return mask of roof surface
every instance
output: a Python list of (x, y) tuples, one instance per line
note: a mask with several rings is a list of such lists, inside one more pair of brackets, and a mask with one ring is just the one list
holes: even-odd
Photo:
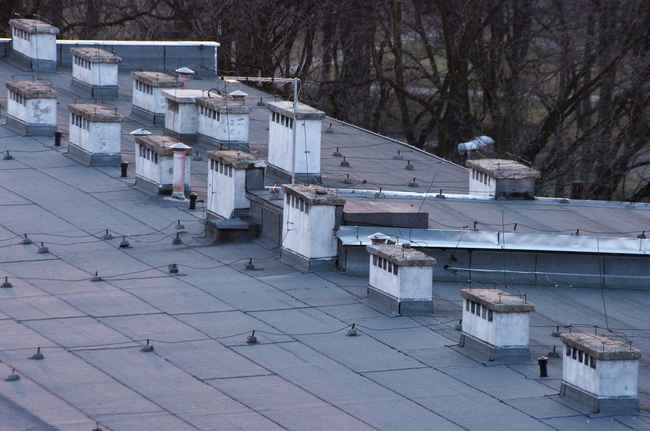
[[(22, 378), (18, 383), (0, 380), (0, 419), (3, 431), (93, 430), (98, 422), (103, 430), (215, 431), (230, 430), (459, 430), (649, 430), (647, 410), (636, 416), (603, 417), (559, 398), (561, 359), (549, 358), (549, 378), (539, 379), (536, 358), (561, 345), (551, 334), (557, 325), (610, 326), (612, 336), (629, 338), (642, 353), (640, 372), (641, 405), (649, 408), (650, 298), (648, 291), (535, 286), (510, 287), (504, 291), (526, 295), (537, 307), (531, 315), (531, 361), (517, 365), (485, 361), (456, 347), (460, 333), (453, 329), (461, 314), (459, 284), (434, 284), (434, 315), (399, 318), (381, 313), (366, 304), (367, 278), (333, 272), (304, 273), (282, 263), (277, 248), (262, 241), (213, 245), (203, 238), (203, 203), (196, 212), (133, 189), (133, 139), (128, 132), (141, 127), (160, 134), (152, 124), (126, 117), (123, 126), (123, 157), (129, 161), (129, 178), (121, 179), (119, 168), (85, 168), (65, 155), (66, 147), (53, 147), (53, 138), (21, 137), (0, 124), (0, 152), (11, 150), (15, 160), (0, 162), (0, 275), (7, 275), (14, 288), (0, 290), (0, 378), (8, 375), (14, 366)], [(324, 128), (332, 131), (323, 135), (323, 177), (327, 186), (344, 187), (344, 173), (351, 173), (355, 187), (414, 191), (406, 185), (416, 175), (422, 190), (467, 192), (467, 170), (394, 141), (368, 133), (335, 120), (325, 119)], [(635, 235), (647, 226), (650, 214), (646, 207), (615, 204), (456, 201), (431, 198), (410, 200), (430, 212), (431, 226), (483, 223), (520, 223), (518, 229), (587, 230)], [(62, 69), (57, 74), (41, 74), (59, 90), (59, 128), (67, 132), (68, 103), (92, 102), (70, 86), (70, 71)], [(251, 152), (262, 159), (266, 153), (268, 110), (254, 105), (251, 114)], [(130, 115), (131, 75), (120, 72), (120, 98), (114, 103), (121, 115)], [(208, 161), (192, 161), (192, 187), (205, 199)], [(0, 58), (0, 82), (26, 71)], [(20, 245), (22, 233), (49, 246), (50, 254), (37, 254), (38, 244)], [(185, 226), (184, 245), (172, 246), (178, 220)], [(249, 104), (272, 97), (241, 85), (250, 96)], [(340, 159), (331, 155), (337, 146), (349, 159), (351, 168), (339, 167)], [(189, 85), (207, 89), (222, 83), (194, 79)], [(44, 361), (28, 360), (37, 345), (43, 347)], [(245, 338), (254, 328), (260, 344), (248, 345)], [(343, 334), (355, 322), (361, 335), (353, 338)], [(139, 351), (147, 338), (152, 339), (154, 353)], [(168, 264), (177, 263), (181, 276), (170, 275)], [(258, 271), (247, 271), (244, 266), (252, 256)], [(132, 248), (118, 248), (123, 235), (127, 235)], [(416, 171), (403, 170), (407, 158), (412, 161)], [(108, 228), (116, 239), (101, 239)], [(96, 270), (104, 281), (90, 282)], [(404, 160), (392, 159), (399, 149)]]

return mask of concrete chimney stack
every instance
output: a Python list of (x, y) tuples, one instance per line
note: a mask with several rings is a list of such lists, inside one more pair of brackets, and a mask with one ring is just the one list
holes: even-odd
[(58, 28), (39, 20), (31, 19), (12, 19), (9, 21), (12, 37), (12, 56), (16, 58), (22, 63), (28, 65), (32, 71), (49, 72), (56, 72), (57, 60), (56, 36), (60, 33)]
[(103, 105), (89, 104), (73, 104), (68, 106), (70, 111), (69, 134), (69, 155), (84, 164), (91, 166), (119, 166), (121, 161), (121, 125), (122, 117), (115, 108)]
[(220, 148), (248, 151), (249, 147), (249, 108), (244, 97), (228, 95), (224, 97), (220, 96), (203, 97), (197, 99), (198, 109), (198, 130), (197, 141), (202, 144)]
[(530, 355), (529, 347), (530, 329), (530, 314), (535, 308), (533, 304), (527, 302), (525, 297), (513, 295), (497, 289), (462, 289), (461, 294), (463, 301), (461, 346), (475, 350), (481, 353), (486, 352), (491, 360), (513, 360), (528, 359)]
[(132, 97), (132, 115), (138, 116), (158, 125), (164, 125), (167, 103), (166, 99), (163, 94), (163, 89), (169, 89), (180, 88), (181, 86), (176, 77), (162, 72), (140, 71), (132, 73), (133, 84)]
[(7, 97), (7, 126), (24, 136), (53, 136), (56, 130), (57, 122), (57, 95), (51, 84), (45, 81), (9, 81), (6, 85), (8, 90)]
[(108, 51), (98, 48), (71, 48), (72, 62), (72, 86), (84, 90), (93, 98), (113, 99), (117, 99), (119, 94), (118, 75), (119, 64), (122, 60), (120, 57)]
[[(320, 179), (321, 139), (322, 123), (325, 113), (305, 104), (298, 103), (297, 112), (293, 113), (293, 102), (287, 101), (280, 101), (276, 102), (267, 102), (266, 105), (270, 111), (269, 126), (268, 162), (270, 171), (275, 175), (279, 176), (283, 181), (290, 182), (292, 177), (297, 181), (312, 181)], [(295, 149), (294, 146), (294, 133), (295, 135)]]
[(466, 162), (469, 172), (469, 194), (488, 197), (492, 197), (498, 199), (533, 199), (535, 195), (535, 180), (540, 177), (540, 172), (516, 161), (503, 159), (473, 159)]
[[(175, 197), (179, 197), (183, 193), (183, 197), (189, 193), (191, 181), (190, 167), (191, 163), (187, 160), (187, 156), (191, 154), (191, 148), (168, 136), (152, 135), (135, 137), (136, 185), (139, 189), (152, 193), (169, 194), (176, 193)], [(183, 185), (184, 192), (181, 192), (181, 181)]]
[(593, 413), (618, 414), (631, 414), (639, 411), (639, 399), (638, 388), (640, 351), (624, 340), (609, 338), (601, 335), (582, 333), (563, 333), (560, 337), (564, 344), (564, 353), (562, 357), (562, 382), (560, 395), (583, 403), (589, 406)]
[(337, 196), (332, 190), (318, 186), (296, 185), (284, 185), (285, 195), (283, 210), (282, 245), (282, 260), (307, 271), (334, 267), (337, 255), (337, 243), (335, 231), (341, 224), (343, 208), (345, 200)]
[(369, 303), (395, 314), (405, 315), (414, 314), (430, 314), (433, 310), (432, 296), (433, 282), (433, 266), (436, 261), (422, 252), (400, 244), (385, 244), (378, 243), (367, 247), (370, 256), (368, 298)]

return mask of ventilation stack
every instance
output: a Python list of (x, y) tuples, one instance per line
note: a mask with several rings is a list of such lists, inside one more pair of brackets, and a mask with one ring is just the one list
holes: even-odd
[(334, 268), (337, 256), (337, 243), (335, 232), (342, 222), (342, 212), (345, 200), (337, 196), (334, 191), (319, 186), (294, 184), (284, 186), (285, 196), (283, 208), (282, 245), (282, 260), (305, 271)]
[(51, 84), (45, 81), (26, 81), (9, 81), (6, 85), (8, 90), (7, 99), (7, 127), (24, 136), (53, 136), (57, 126), (57, 95)]
[(132, 94), (132, 107), (131, 114), (151, 122), (156, 125), (164, 125), (165, 121), (165, 115), (167, 108), (167, 102), (162, 90), (169, 89), (180, 88), (181, 86), (176, 77), (162, 72), (142, 71), (132, 72), (133, 85)]
[(398, 315), (425, 314), (431, 314), (433, 310), (432, 294), (433, 284), (433, 267), (435, 259), (405, 244), (374, 243), (377, 239), (376, 234), (372, 244), (367, 247), (370, 256), (369, 273), (368, 302), (378, 307)]
[(503, 199), (534, 199), (535, 193), (535, 182), (540, 176), (540, 172), (516, 161), (503, 159), (475, 159), (466, 161), (466, 165), (469, 169), (469, 194), (490, 198)]
[(166, 134), (187, 143), (194, 143), (196, 140), (196, 135), (198, 131), (198, 107), (196, 102), (198, 98), (209, 96), (207, 90), (184, 89), (168, 89), (163, 91), (167, 106), (165, 115), (164, 132)]
[(89, 104), (73, 104), (68, 106), (70, 112), (69, 135), (69, 145), (68, 150), (71, 157), (88, 166), (119, 166), (121, 162), (121, 125), (122, 117), (115, 108), (103, 105)]
[(197, 98), (198, 110), (198, 132), (197, 139), (198, 143), (211, 147), (248, 151), (249, 147), (249, 108), (246, 103), (245, 97), (236, 96), (229, 95), (224, 97), (218, 96)]
[(461, 289), (461, 295), (463, 299), (461, 347), (472, 349), (482, 354), (487, 353), (489, 360), (497, 360), (516, 361), (529, 359), (530, 355), (529, 347), (530, 329), (530, 314), (535, 308), (533, 304), (527, 302), (526, 297), (513, 295), (497, 289)]
[(321, 137), (322, 123), (325, 113), (305, 104), (298, 103), (295, 114), (292, 101), (279, 101), (277, 102), (267, 102), (266, 105), (270, 111), (269, 128), (268, 160), (270, 173), (278, 177), (281, 182), (291, 182), (292, 177), (296, 182), (312, 182), (320, 180)]
[(28, 66), (32, 71), (39, 72), (52, 72), (56, 71), (57, 61), (57, 53), (56, 38), (59, 33), (58, 28), (39, 20), (31, 19), (12, 19), (9, 21), (12, 37), (12, 56)]
[[(159, 194), (170, 194), (179, 192), (178, 185), (174, 186), (175, 177), (183, 179), (184, 195), (189, 194), (191, 181), (190, 164), (187, 156), (191, 154), (191, 149), (172, 137), (156, 135), (137, 136), (135, 137), (136, 187), (147, 192)], [(177, 172), (177, 166), (183, 166), (183, 173)], [(185, 159), (184, 163), (180, 163), (179, 157)]]
[(208, 231), (215, 240), (224, 240), (240, 238), (244, 236), (255, 236), (255, 224), (251, 222), (250, 211), (251, 204), (247, 196), (247, 190), (258, 190), (264, 188), (264, 169), (251, 154), (232, 150), (208, 152), (209, 162), (207, 199), (207, 223)]
[(94, 98), (111, 99), (117, 99), (119, 94), (118, 73), (119, 64), (122, 60), (120, 57), (108, 51), (98, 48), (71, 48), (72, 62), (72, 86), (81, 89)]
[(618, 415), (639, 413), (639, 399), (638, 388), (640, 351), (624, 340), (612, 339), (601, 335), (582, 333), (563, 333), (560, 337), (564, 344), (564, 353), (562, 357), (562, 383), (560, 391), (560, 395), (589, 406), (593, 413), (617, 414)]

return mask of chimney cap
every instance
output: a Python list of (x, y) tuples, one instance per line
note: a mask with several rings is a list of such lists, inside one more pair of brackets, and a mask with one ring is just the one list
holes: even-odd
[(524, 298), (520, 296), (510, 294), (504, 291), (497, 289), (461, 289), (461, 296), (466, 299), (479, 303), (488, 309), (498, 313), (524, 313), (534, 311), (535, 307), (534, 304), (530, 303)]
[(146, 135), (144, 136), (136, 136), (134, 141), (140, 145), (143, 145), (149, 148), (160, 156), (172, 156), (174, 149), (174, 145), (179, 144), (184, 145), (187, 149), (188, 154), (191, 154), (191, 147), (185, 145), (172, 137), (160, 135)]
[(324, 112), (303, 103), (298, 103), (296, 112), (294, 116), (294, 109), (292, 101), (270, 101), (265, 103), (266, 107), (271, 111), (297, 119), (312, 119), (317, 120), (322, 119), (326, 116)]
[(565, 333), (561, 334), (561, 340), (568, 346), (583, 350), (592, 356), (599, 360), (635, 360), (641, 358), (641, 353), (638, 349), (634, 348), (627, 342), (623, 340), (610, 338), (602, 335), (575, 332), (573, 333)]
[(400, 266), (433, 266), (436, 262), (435, 258), (431, 257), (420, 251), (409, 247), (405, 247), (401, 244), (373, 244), (366, 247), (370, 254), (379, 256), (391, 262)]
[(68, 108), (70, 112), (80, 116), (92, 122), (100, 122), (109, 123), (122, 122), (123, 116), (117, 112), (115, 108), (110, 106), (97, 104), (69, 104)]
[(196, 72), (190, 68), (185, 66), (184, 66), (175, 70), (175, 74), (176, 73), (180, 75), (195, 75)]
[(122, 61), (122, 58), (109, 51), (96, 47), (84, 47), (82, 48), (73, 48), (70, 50), (72, 55), (83, 59), (93, 63), (118, 64)]
[(6, 83), (6, 87), (10, 90), (28, 99), (54, 99), (57, 97), (57, 93), (49, 82), (45, 81), (14, 80), (13, 80)]
[(177, 88), (182, 87), (175, 76), (166, 73), (151, 71), (133, 71), (132, 74), (133, 79), (154, 87), (163, 88)]
[(9, 22), (10, 26), (24, 31), (33, 34), (39, 33), (44, 34), (51, 34), (55, 35), (59, 34), (60, 30), (58, 28), (40, 20), (34, 19), (11, 19)]
[(247, 152), (232, 150), (218, 150), (214, 151), (208, 152), (208, 156), (210, 159), (222, 162), (227, 165), (233, 166), (236, 169), (246, 169), (256, 167), (257, 158), (253, 155)]
[(283, 186), (286, 194), (294, 194), (306, 200), (311, 205), (318, 205), (341, 206), (345, 205), (345, 199), (337, 196), (334, 190), (315, 185), (293, 184), (285, 184)]
[(505, 159), (471, 159), (466, 161), (466, 166), (476, 170), (496, 179), (509, 179), (513, 180), (522, 179), (533, 178), (535, 179), (540, 177), (540, 172), (521, 163), (513, 160)]

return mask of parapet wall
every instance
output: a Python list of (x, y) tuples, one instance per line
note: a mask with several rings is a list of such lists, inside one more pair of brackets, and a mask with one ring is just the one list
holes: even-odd
[[(120, 70), (150, 70), (172, 72), (180, 67), (185, 66), (195, 70), (198, 76), (216, 75), (219, 43), (215, 42), (203, 41), (120, 41), (86, 40), (57, 40), (57, 55), (59, 67), (71, 67), (72, 63), (71, 48), (98, 47), (111, 52), (121, 57)], [(7, 57), (11, 50), (11, 38), (0, 38), (0, 57)]]

